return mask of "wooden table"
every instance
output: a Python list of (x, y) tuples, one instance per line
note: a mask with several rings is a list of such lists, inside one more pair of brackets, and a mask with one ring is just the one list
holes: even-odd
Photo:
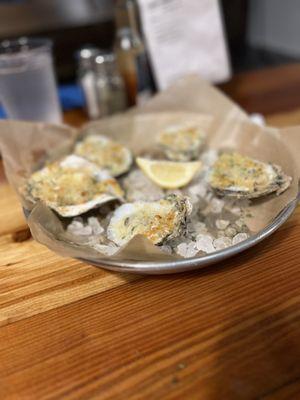
[[(0, 399), (7, 399), (210, 399), (300, 399), (300, 212), (299, 208), (284, 226), (271, 237), (252, 249), (223, 263), (193, 273), (154, 277), (112, 273), (69, 259), (62, 258), (30, 239), (26, 238), (25, 222), (16, 196), (3, 180), (0, 191)], [(294, 108), (300, 108), (300, 66), (292, 66), (290, 70), (286, 68), (241, 75), (222, 88), (240, 102), (250, 111), (272, 112), (267, 121), (276, 124), (300, 123), (300, 111)], [(66, 114), (68, 122), (79, 123), (85, 118), (78, 112)], [(294, 103), (287, 108), (287, 98), (292, 89)], [(280, 85), (281, 96), (270, 95), (275, 93)], [(272, 107), (264, 102), (264, 97), (272, 102)], [(280, 114), (282, 104), (288, 113)]]

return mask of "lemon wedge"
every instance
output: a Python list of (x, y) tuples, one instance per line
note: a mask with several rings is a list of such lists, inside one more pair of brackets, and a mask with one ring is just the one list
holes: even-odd
[(165, 161), (151, 160), (144, 158), (137, 157), (136, 163), (145, 174), (148, 177), (155, 183), (159, 186), (165, 189), (176, 189), (182, 187), (186, 185), (192, 180), (195, 175), (201, 168), (202, 164), (200, 161), (188, 162), (179, 162)]

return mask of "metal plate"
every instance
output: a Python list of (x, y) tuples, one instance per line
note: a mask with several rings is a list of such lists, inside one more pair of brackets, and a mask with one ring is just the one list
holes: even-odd
[(291, 215), (297, 206), (298, 202), (300, 199), (299, 193), (297, 198), (288, 204), (268, 226), (255, 235), (242, 242), (228, 248), (204, 256), (167, 262), (152, 262), (130, 261), (109, 261), (106, 259), (102, 261), (101, 259), (97, 260), (82, 259), (80, 260), (94, 265), (103, 268), (115, 271), (148, 274), (167, 274), (190, 271), (198, 269), (217, 263), (242, 252), (247, 249), (254, 246), (275, 232)]

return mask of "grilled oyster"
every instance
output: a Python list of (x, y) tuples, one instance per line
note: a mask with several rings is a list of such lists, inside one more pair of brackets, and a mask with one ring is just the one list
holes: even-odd
[(128, 171), (132, 163), (132, 156), (130, 150), (119, 143), (115, 142), (104, 136), (100, 135), (91, 135), (86, 137), (80, 142), (78, 142), (75, 148), (75, 154), (79, 155), (96, 164), (103, 169), (107, 170), (111, 176), (118, 176)]
[(82, 158), (75, 155), (70, 155), (60, 161), (57, 161), (32, 174), (27, 182), (24, 195), (33, 201), (40, 200), (44, 201), (46, 205), (53, 209), (62, 216), (67, 217), (71, 217), (79, 215), (102, 204), (114, 199), (121, 199), (123, 195), (123, 191), (115, 179), (110, 177), (106, 171), (102, 171), (94, 164)]
[(175, 195), (169, 195), (162, 200), (151, 202), (141, 202), (129, 203), (121, 205), (114, 213), (107, 229), (107, 235), (110, 240), (121, 246), (130, 241), (135, 235), (140, 234), (144, 235), (154, 244), (160, 244), (167, 239), (171, 239), (180, 235), (184, 229), (187, 215), (191, 212), (191, 206), (188, 200), (183, 197)]
[(286, 175), (279, 166), (272, 164), (259, 161), (234, 152), (232, 153), (223, 153), (218, 159), (213, 166), (209, 178), (209, 182), (211, 186), (218, 194), (223, 195), (232, 196), (240, 198), (256, 198), (274, 192), (278, 195), (284, 191), (289, 187), (292, 178)]
[(195, 126), (191, 124), (184, 124), (182, 125), (177, 125), (171, 126), (158, 134), (157, 142), (160, 146), (166, 155), (170, 160), (179, 161), (188, 161), (198, 158), (200, 150), (204, 143), (205, 138), (205, 134), (202, 130)]

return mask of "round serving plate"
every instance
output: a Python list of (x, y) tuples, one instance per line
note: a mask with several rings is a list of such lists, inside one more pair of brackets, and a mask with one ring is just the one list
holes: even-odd
[(102, 268), (122, 272), (126, 272), (148, 274), (169, 274), (188, 271), (195, 270), (220, 262), (241, 252), (249, 248), (254, 246), (275, 232), (291, 215), (297, 206), (300, 199), (300, 194), (299, 192), (297, 198), (288, 204), (266, 228), (242, 242), (228, 248), (204, 256), (185, 259), (166, 262), (158, 262), (160, 261), (153, 262), (110, 260), (105, 259), (89, 260), (88, 258), (80, 259), (83, 261)]

